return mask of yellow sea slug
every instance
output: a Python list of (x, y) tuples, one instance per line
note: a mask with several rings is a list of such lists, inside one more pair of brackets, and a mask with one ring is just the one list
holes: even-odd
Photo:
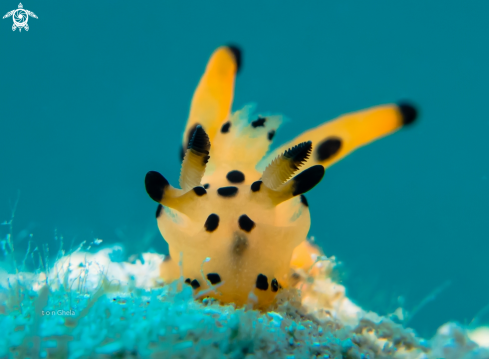
[[(151, 198), (160, 204), (156, 214), (158, 226), (164, 239), (169, 243), (170, 256), (161, 264), (160, 273), (166, 283), (179, 278), (182, 272), (186, 283), (192, 286), (195, 291), (218, 299), (222, 302), (240, 305), (250, 303), (259, 308), (264, 308), (273, 302), (277, 292), (292, 285), (291, 259), (295, 249), (302, 251), (307, 247), (300, 246), (306, 239), (310, 225), (310, 217), (307, 200), (303, 194), (320, 182), (326, 168), (361, 146), (393, 132), (415, 120), (417, 113), (414, 107), (406, 103), (385, 105), (346, 115), (303, 133), (290, 142), (267, 154), (275, 133), (282, 121), (279, 115), (254, 114), (254, 106), (248, 106), (231, 114), (235, 78), (241, 63), (241, 51), (236, 46), (223, 46), (213, 53), (192, 99), (190, 114), (183, 137), (182, 163), (179, 183), (180, 189), (174, 187), (158, 172), (148, 172), (145, 179), (146, 190)], [(293, 268), (300, 267), (301, 257), (308, 266), (307, 255), (294, 255)]]

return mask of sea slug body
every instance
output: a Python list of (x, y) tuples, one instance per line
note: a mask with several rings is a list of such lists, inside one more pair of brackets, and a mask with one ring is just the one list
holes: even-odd
[(288, 143), (269, 153), (269, 147), (281, 122), (281, 115), (254, 114), (254, 106), (249, 105), (231, 114), (235, 79), (241, 65), (241, 52), (237, 46), (222, 46), (213, 53), (192, 99), (190, 114), (183, 136), (182, 161), (179, 183), (180, 189), (174, 187), (157, 171), (148, 172), (145, 179), (146, 190), (151, 198), (159, 203), (156, 214), (158, 226), (163, 237), (169, 244), (170, 256), (161, 264), (160, 275), (167, 282), (178, 279), (183, 271), (184, 281), (193, 288), (196, 294), (202, 292), (223, 302), (243, 305), (250, 303), (259, 308), (265, 308), (273, 302), (278, 292), (293, 285), (293, 268), (310, 265), (303, 245), (310, 227), (309, 203), (304, 195), (322, 180), (325, 169), (358, 148), (412, 123), (417, 117), (416, 109), (407, 103), (385, 105), (345, 115), (321, 125), (300, 135)]

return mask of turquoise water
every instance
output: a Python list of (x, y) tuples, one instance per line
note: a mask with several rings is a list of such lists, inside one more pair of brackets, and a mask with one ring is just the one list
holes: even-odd
[[(342, 277), (351, 297), (364, 307), (384, 314), (395, 310), (402, 295), (409, 310), (415, 307), (436, 288), (451, 283), (434, 300), (421, 309), (409, 324), (425, 336), (430, 336), (438, 326), (450, 319), (468, 323), (489, 301), (489, 282), (486, 266), (489, 243), (489, 118), (486, 112), (486, 89), (489, 78), (486, 27), (489, 5), (479, 1), (468, 5), (446, 2), (345, 1), (326, 4), (321, 2), (300, 5), (293, 1), (245, 2), (141, 2), (88, 1), (75, 3), (56, 1), (47, 3), (24, 2), (24, 8), (34, 12), (40, 19), (29, 19), (30, 31), (12, 32), (12, 19), (1, 20), (0, 140), (1, 146), (0, 221), (10, 218), (10, 206), (21, 192), (14, 228), (16, 250), (25, 253), (29, 238), (57, 249), (55, 233), (64, 235), (66, 243), (101, 238), (107, 243), (124, 242), (130, 253), (152, 249), (163, 252), (166, 248), (154, 221), (155, 203), (146, 195), (143, 181), (147, 170), (160, 170), (173, 184), (178, 181), (180, 141), (192, 94), (210, 54), (219, 45), (234, 42), (244, 49), (244, 64), (236, 88), (234, 109), (252, 101), (258, 103), (258, 110), (279, 112), (292, 119), (278, 131), (275, 141), (278, 145), (298, 133), (347, 112), (408, 98), (418, 104), (421, 115), (418, 124), (360, 150), (328, 170), (323, 181), (308, 197), (312, 215), (311, 231), (328, 255), (336, 255), (344, 264)], [(2, 2), (3, 13), (18, 7), (16, 2)]]

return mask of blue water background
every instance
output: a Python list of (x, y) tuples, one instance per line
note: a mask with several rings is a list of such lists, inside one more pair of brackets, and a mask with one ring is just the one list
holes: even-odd
[[(303, 131), (341, 114), (403, 99), (413, 99), (422, 112), (418, 124), (359, 150), (328, 170), (323, 181), (308, 196), (312, 217), (311, 231), (328, 255), (336, 255), (343, 263), (341, 278), (351, 297), (361, 305), (385, 314), (396, 309), (399, 295), (404, 297), (407, 309), (412, 309), (434, 290), (448, 281), (452, 283), (408, 323), (424, 335), (430, 336), (439, 325), (451, 319), (467, 323), (489, 302), (488, 253), (489, 249), (489, 119), (487, 102), (489, 77), (488, 25), (489, 3), (445, 1), (211, 1), (26, 1), (23, 7), (36, 13), (40, 19), (29, 18), (30, 31), (11, 32), (12, 18), (0, 20), (0, 156), (0, 222), (9, 218), (11, 205), (21, 191), (14, 229), (16, 251), (25, 253), (30, 232), (36, 244), (49, 243), (52, 255), (56, 252), (55, 229), (68, 243), (101, 238), (107, 243), (124, 242), (130, 252), (152, 249), (167, 251), (154, 222), (155, 203), (146, 195), (143, 182), (147, 170), (159, 170), (174, 184), (178, 183), (180, 142), (192, 93), (214, 48), (233, 41), (244, 49), (244, 64), (237, 82), (234, 110), (251, 101), (259, 103), (258, 110), (280, 112), (292, 120), (280, 129), (274, 141), (279, 144)], [(1, 13), (17, 8), (17, 1), (1, 1)]]

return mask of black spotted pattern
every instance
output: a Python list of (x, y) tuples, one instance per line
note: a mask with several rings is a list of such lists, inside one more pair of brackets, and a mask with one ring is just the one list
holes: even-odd
[(273, 129), (269, 131), (268, 134), (268, 140), (271, 141), (272, 141), (275, 135), (276, 131)]
[(207, 191), (202, 187), (194, 187), (193, 190), (197, 196), (201, 196), (207, 194)]
[(206, 231), (211, 232), (212, 232), (217, 229), (217, 228), (219, 224), (219, 216), (216, 214), (210, 214), (207, 219), (204, 225)]
[(263, 127), (265, 126), (266, 118), (260, 117), (258, 117), (258, 119), (254, 121), (251, 122), (252, 127), (255, 128), (259, 127)]
[(277, 292), (279, 288), (279, 286), (278, 281), (274, 278), (273, 280), (272, 278), (271, 284), (271, 288), (272, 292)]
[(237, 194), (238, 190), (238, 188), (233, 186), (228, 186), (230, 187), (222, 187), (217, 190), (217, 192), (220, 196), (227, 197), (233, 197)]
[(192, 283), (190, 283), (193, 289), (196, 289), (200, 287), (200, 282), (199, 284), (198, 280), (195, 279), (190, 282)]
[(211, 186), (209, 185), (211, 184), (207, 183), (202, 186), (206, 189), (207, 189)]
[(221, 133), (228, 133), (231, 126), (231, 124), (228, 120), (228, 122), (224, 123), (221, 128)]
[(215, 273), (209, 273), (208, 275), (207, 273), (207, 278), (213, 285), (221, 282), (221, 278), (220, 278), (219, 274)]
[(255, 181), (251, 186), (252, 193), (253, 192), (258, 192), (260, 189), (262, 182), (263, 181)]
[(229, 182), (234, 183), (240, 183), (244, 182), (245, 178), (245, 176), (242, 172), (237, 170), (233, 170), (228, 173), (226, 177)]
[(190, 278), (188, 278), (184, 281), (186, 282), (184, 283), (191, 284), (191, 282)]
[(336, 137), (331, 137), (326, 139), (317, 145), (315, 152), (316, 155), (316, 159), (320, 162), (330, 159), (333, 156), (340, 150), (342, 143), (341, 139)]
[(269, 286), (268, 282), (268, 278), (264, 275), (263, 274), (259, 274), (257, 277), (256, 283), (256, 287), (261, 290), (267, 290)]
[(250, 232), (255, 226), (255, 222), (249, 218), (246, 214), (244, 214), (240, 216), (238, 222), (241, 229), (247, 232)]

